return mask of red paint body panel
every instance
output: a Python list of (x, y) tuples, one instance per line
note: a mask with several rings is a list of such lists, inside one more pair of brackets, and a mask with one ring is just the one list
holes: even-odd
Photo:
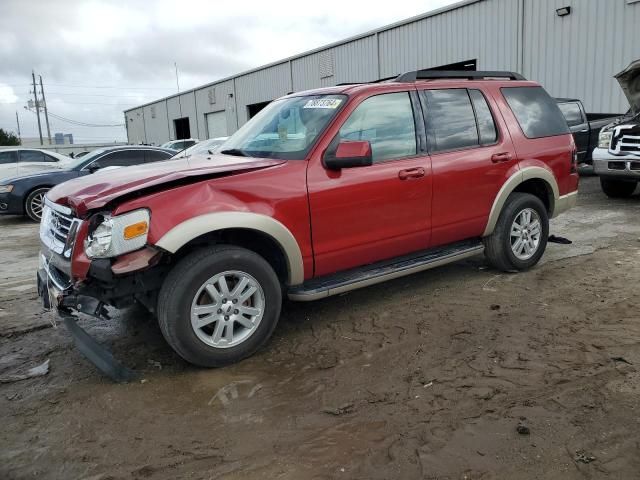
[[(432, 154), (433, 181), (432, 232), (432, 246), (438, 246), (469, 238), (481, 236), (485, 229), (494, 200), (506, 180), (518, 170), (518, 162), (511, 136), (493, 96), (494, 86), (490, 82), (482, 89), (493, 115), (498, 132), (498, 139), (495, 145), (476, 147), (455, 151)], [(511, 160), (493, 163), (492, 156), (503, 153), (511, 154)], [(468, 83), (455, 82), (450, 88), (471, 88)]]
[(106, 171), (68, 181), (53, 188), (47, 195), (51, 201), (68, 206), (75, 210), (78, 215), (83, 216), (87, 211), (103, 207), (116, 198), (148, 188), (171, 182), (202, 177), (209, 177), (282, 164), (285, 161), (264, 159), (234, 157), (223, 155), (202, 155), (192, 157), (140, 165)]
[(268, 168), (242, 171), (229, 176), (201, 180), (193, 184), (178, 186), (137, 198), (125, 201), (114, 210), (115, 215), (140, 208), (146, 208), (152, 211), (148, 241), (152, 245), (175, 226), (191, 218), (210, 213), (235, 211), (258, 213), (274, 218), (286, 226), (297, 240), (303, 257), (305, 277), (310, 278), (313, 273), (313, 260), (307, 199), (306, 180), (307, 161), (292, 160), (285, 162), (280, 161)]
[[(253, 212), (274, 218), (287, 227), (297, 240), (303, 257), (305, 280), (431, 247), (483, 235), (495, 197), (506, 181), (522, 167), (540, 166), (552, 172), (563, 195), (577, 190), (578, 176), (570, 173), (573, 142), (571, 134), (532, 140), (526, 138), (500, 91), (501, 86), (538, 86), (534, 82), (514, 81), (478, 81), (448, 80), (418, 82), (409, 84), (389, 83), (335, 87), (317, 90), (312, 93), (345, 93), (349, 98), (309, 154), (307, 160), (289, 161), (237, 157), (218, 155), (125, 168), (66, 182), (48, 192), (49, 200), (72, 207), (80, 217), (108, 205), (117, 214), (140, 208), (147, 208), (152, 213), (148, 241), (151, 246), (175, 226), (194, 217), (217, 212)], [(322, 165), (322, 156), (342, 124), (363, 100), (375, 94), (421, 90), (430, 88), (476, 88), (483, 92), (492, 111), (499, 133), (499, 141), (494, 145), (388, 161), (364, 167), (329, 170)], [(76, 280), (86, 278), (90, 263), (83, 249), (89, 223), (84, 220), (80, 226), (72, 261), (72, 273)], [(406, 171), (421, 173), (407, 176)]]

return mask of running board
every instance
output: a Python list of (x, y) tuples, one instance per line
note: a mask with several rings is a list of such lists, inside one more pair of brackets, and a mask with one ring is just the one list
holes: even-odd
[(289, 299), (297, 301), (310, 301), (335, 295), (426, 270), (474, 256), (483, 252), (484, 247), (480, 238), (424, 251), (372, 264), (332, 275), (309, 280), (302, 284), (289, 289), (288, 294)]

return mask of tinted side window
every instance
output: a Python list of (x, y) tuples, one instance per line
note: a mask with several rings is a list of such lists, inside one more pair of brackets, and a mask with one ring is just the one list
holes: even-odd
[(413, 111), (409, 95), (406, 91), (398, 93), (384, 94), (371, 97), (362, 102), (351, 114), (339, 131), (339, 137), (343, 140), (366, 140), (371, 142), (373, 163), (416, 155), (416, 136)]
[(101, 168), (112, 166), (130, 166), (144, 163), (144, 151), (132, 151), (117, 151), (109, 154), (97, 160), (97, 162)]
[(575, 126), (580, 125), (584, 123), (581, 110), (577, 103), (562, 103), (558, 105), (566, 120), (569, 126)]
[(469, 90), (469, 94), (474, 107), (480, 139), (480, 144), (485, 145), (489, 145), (495, 143), (497, 140), (497, 129), (490, 109), (484, 96), (480, 90)]
[(147, 163), (152, 162), (161, 161), (167, 159), (171, 157), (171, 155), (165, 152), (159, 151), (146, 151), (145, 154), (145, 160)]
[(554, 99), (552, 99), (542, 87), (504, 87), (501, 90), (510, 107), (515, 115), (524, 133), (527, 138), (537, 138), (560, 135), (569, 133), (567, 123), (558, 106)]
[(430, 140), (432, 151), (441, 151), (459, 149), (478, 145), (479, 143), (474, 112), (466, 89), (444, 89), (442, 90), (425, 90), (424, 93), (427, 99), (427, 133)]
[(20, 152), (20, 163), (26, 163), (45, 162), (44, 154), (42, 152), (34, 150), (24, 150)]
[(43, 161), (48, 162), (54, 163), (59, 161), (58, 160), (58, 159), (52, 156), (45, 153)]
[(18, 153), (14, 151), (8, 152), (4, 152), (0, 151), (0, 164), (6, 164), (17, 163), (18, 161), (17, 154)]

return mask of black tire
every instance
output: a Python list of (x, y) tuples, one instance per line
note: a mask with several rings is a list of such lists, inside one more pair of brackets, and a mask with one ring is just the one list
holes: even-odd
[(633, 180), (629, 181), (600, 177), (601, 188), (606, 195), (611, 198), (627, 198), (633, 195), (638, 182)]
[[(253, 354), (267, 342), (275, 329), (279, 319), (282, 302), (282, 291), (280, 282), (272, 267), (264, 258), (249, 250), (235, 246), (222, 245), (197, 250), (180, 260), (167, 276), (159, 293), (158, 308), (158, 319), (161, 330), (169, 345), (185, 360), (196, 365), (206, 367), (219, 367), (237, 362)], [(253, 333), (240, 344), (224, 348), (218, 348), (207, 344), (199, 338), (191, 324), (191, 305), (198, 291), (207, 280), (220, 273), (235, 270), (247, 273), (255, 279), (264, 294), (264, 303), (263, 316)]]
[(48, 187), (40, 187), (30, 192), (25, 201), (25, 215), (33, 221), (39, 223), (41, 219), (42, 212), (42, 208), (44, 204), (44, 195), (51, 189)]
[[(514, 272), (526, 270), (538, 263), (546, 248), (549, 230), (549, 222), (547, 209), (540, 199), (532, 194), (516, 192), (509, 196), (501, 212), (493, 233), (489, 236), (483, 239), (485, 247), (485, 255), (488, 261), (494, 268), (507, 272)], [(526, 209), (533, 209), (539, 216), (541, 231), (539, 242), (537, 248), (529, 259), (518, 258), (512, 249), (511, 240), (511, 228), (516, 218)]]

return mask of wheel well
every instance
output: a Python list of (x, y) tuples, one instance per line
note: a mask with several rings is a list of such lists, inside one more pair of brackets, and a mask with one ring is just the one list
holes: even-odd
[(260, 231), (242, 228), (230, 228), (207, 233), (193, 239), (178, 250), (175, 254), (175, 258), (181, 258), (199, 247), (220, 244), (232, 245), (245, 248), (256, 253), (265, 259), (272, 267), (282, 283), (287, 283), (289, 278), (289, 272), (287, 259), (283, 250), (277, 242), (270, 236)]
[(529, 193), (539, 198), (545, 206), (549, 215), (552, 214), (554, 206), (554, 195), (551, 187), (545, 180), (539, 179), (529, 179), (518, 185), (513, 191), (516, 192)]

